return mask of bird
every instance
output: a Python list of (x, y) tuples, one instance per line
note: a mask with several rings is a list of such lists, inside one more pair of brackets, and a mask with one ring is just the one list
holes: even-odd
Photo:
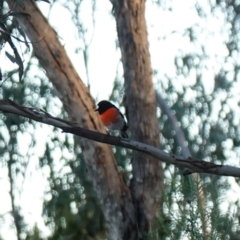
[(98, 111), (98, 112), (100, 116), (101, 120), (106, 128), (111, 131), (112, 130), (116, 130), (120, 131), (120, 136), (123, 138), (128, 138), (128, 136), (127, 132), (128, 126), (123, 115), (120, 111), (115, 105), (110, 102), (106, 100), (102, 100), (97, 104), (98, 108), (94, 111)]

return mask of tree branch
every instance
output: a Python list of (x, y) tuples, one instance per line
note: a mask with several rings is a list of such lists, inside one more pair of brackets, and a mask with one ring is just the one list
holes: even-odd
[(10, 100), (0, 100), (0, 109), (2, 112), (6, 112), (15, 114), (29, 118), (39, 122), (54, 126), (59, 128), (63, 130), (63, 132), (70, 133), (77, 135), (81, 137), (96, 141), (126, 148), (134, 150), (148, 154), (164, 162), (180, 167), (188, 168), (192, 173), (196, 172), (201, 173), (206, 173), (225, 176), (229, 176), (240, 177), (240, 168), (235, 167), (227, 165), (221, 165), (208, 162), (190, 157), (183, 157), (172, 154), (167, 153), (159, 149), (143, 143), (129, 139), (124, 139), (117, 137), (111, 136), (94, 131), (86, 129), (79, 127), (77, 123), (65, 120), (52, 116), (43, 110), (31, 108), (19, 105)]

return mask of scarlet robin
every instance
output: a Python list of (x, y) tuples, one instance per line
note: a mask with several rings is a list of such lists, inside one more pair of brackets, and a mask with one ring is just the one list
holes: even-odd
[(128, 127), (123, 115), (117, 107), (109, 101), (104, 100), (102, 101), (101, 101), (97, 104), (98, 108), (94, 111), (98, 111), (98, 112), (103, 123), (105, 127), (109, 130), (119, 130), (120, 132), (120, 136), (124, 138), (128, 138), (128, 135), (126, 131), (127, 131)]

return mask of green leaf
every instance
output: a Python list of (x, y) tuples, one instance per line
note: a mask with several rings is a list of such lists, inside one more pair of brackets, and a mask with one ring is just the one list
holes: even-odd
[(23, 4), (23, 1), (25, 0), (16, 0), (17, 3), (22, 4)]
[(27, 17), (31, 18), (31, 15), (27, 13), (21, 12), (11, 12), (7, 15), (9, 16), (18, 17)]
[(5, 24), (0, 22), (0, 31), (5, 32), (3, 33), (8, 33), (8, 29), (6, 28)]
[(4, 0), (0, 0), (0, 12), (2, 12), (3, 6), (3, 4)]
[(17, 64), (18, 64), (19, 68), (18, 70), (19, 74), (19, 81), (20, 79), (20, 82), (23, 75), (24, 66), (23, 68), (23, 62), (18, 52), (18, 51), (11, 38), (12, 37), (5, 34), (6, 40), (12, 49), (14, 53), (15, 56), (14, 57), (10, 54), (7, 52), (5, 52), (9, 59), (13, 62)]
[(50, 1), (46, 0), (34, 0), (37, 1), (42, 1), (50, 4)]
[(8, 57), (11, 62), (16, 63), (16, 58), (12, 55), (6, 51), (5, 52), (6, 56)]
[(24, 42), (27, 48), (30, 50), (30, 47), (27, 41), (27, 38), (24, 31), (23, 31), (19, 25), (17, 25), (17, 28), (20, 34), (24, 39)]

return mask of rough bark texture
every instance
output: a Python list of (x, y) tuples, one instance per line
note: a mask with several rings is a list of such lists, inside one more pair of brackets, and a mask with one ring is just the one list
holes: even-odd
[[(38, 9), (34, 1), (29, 0), (25, 0), (20, 4), (12, 0), (7, 0), (11, 9), (18, 12), (24, 12), (30, 14), (32, 18), (26, 18), (22, 17), (17, 19), (20, 25), (27, 35), (30, 40), (33, 44), (34, 53), (40, 64), (44, 69), (50, 81), (52, 82), (63, 105), (72, 120), (79, 123), (82, 127), (98, 131), (105, 131), (100, 121), (97, 113), (92, 110), (95, 108), (94, 102), (85, 86), (76, 72), (67, 55), (63, 47), (58, 40), (56, 32), (52, 29), (45, 18)], [(81, 138), (80, 143), (89, 172), (89, 176), (93, 182), (95, 188), (97, 192), (109, 229), (109, 234), (111, 239), (136, 239), (137, 228), (137, 224), (135, 220), (135, 211), (129, 189), (124, 183), (118, 171), (112, 151), (110, 146), (96, 142)]]
[[(152, 72), (150, 59), (149, 48), (145, 18), (145, 0), (111, 0), (113, 6), (113, 10), (116, 20), (118, 37), (122, 55), (122, 59), (124, 71), (125, 85), (125, 106), (127, 106), (127, 113), (132, 139), (140, 141), (159, 148), (160, 147), (158, 122), (156, 116), (156, 98), (152, 80)], [(155, 161), (154, 158), (138, 152), (133, 152), (133, 178), (131, 184), (132, 195), (136, 205), (138, 221), (141, 231), (147, 230), (150, 224), (155, 223), (153, 221), (161, 209), (161, 200), (163, 184), (163, 172), (161, 162)]]

